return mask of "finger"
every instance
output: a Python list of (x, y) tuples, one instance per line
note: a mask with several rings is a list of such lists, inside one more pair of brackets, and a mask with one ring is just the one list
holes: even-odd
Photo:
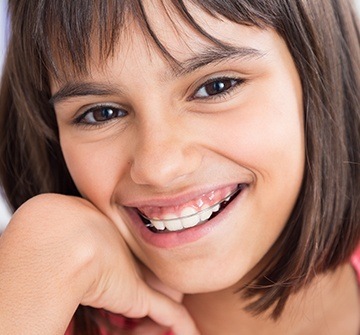
[(163, 335), (168, 333), (168, 328), (161, 326), (156, 323), (151, 319), (147, 317), (143, 319), (137, 325), (133, 331), (132, 329), (131, 335)]
[(182, 303), (181, 302), (183, 298), (183, 294), (180, 292), (173, 289), (161, 282), (155, 274), (142, 264), (139, 265), (143, 274), (143, 279), (146, 283), (149, 286), (155, 290), (169, 297), (173, 300), (177, 302)]
[(156, 291), (148, 288), (149, 300), (149, 305), (148, 316), (158, 324), (169, 328), (173, 331), (175, 335), (200, 335), (195, 323), (188, 312), (184, 306), (176, 302)]

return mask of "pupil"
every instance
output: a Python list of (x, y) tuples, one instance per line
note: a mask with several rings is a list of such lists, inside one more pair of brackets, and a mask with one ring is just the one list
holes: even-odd
[(102, 111), (102, 113), (101, 113), (103, 118), (105, 119), (110, 118), (113, 114), (114, 113), (112, 109), (108, 108), (104, 108)]
[(230, 83), (229, 83), (225, 81), (214, 81), (216, 82), (209, 83), (206, 87), (207, 94), (211, 96), (211, 95), (215, 95), (220, 93), (224, 91), (230, 87), (231, 86)]
[(102, 108), (95, 111), (94, 116), (94, 118), (98, 121), (105, 121), (112, 118), (113, 117), (115, 113), (113, 109), (111, 108)]
[(223, 90), (225, 86), (223, 82), (215, 82), (213, 85), (213, 90), (217, 92), (221, 91)]

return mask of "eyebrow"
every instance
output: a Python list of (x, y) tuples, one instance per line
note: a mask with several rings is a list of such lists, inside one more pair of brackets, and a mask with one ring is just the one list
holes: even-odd
[(49, 100), (50, 105), (54, 105), (64, 100), (75, 97), (88, 96), (93, 95), (91, 96), (96, 96), (117, 95), (122, 94), (122, 91), (118, 88), (116, 88), (112, 85), (104, 83), (79, 82), (78, 82), (70, 82), (62, 86)]
[(174, 76), (176, 77), (185, 75), (195, 71), (205, 66), (211, 65), (215, 65), (216, 63), (220, 63), (226, 60), (235, 59), (242, 60), (253, 59), (257, 59), (265, 56), (266, 53), (254, 48), (243, 47), (227, 46), (222, 46), (220, 47), (216, 46), (214, 47), (209, 47), (204, 50), (200, 53), (194, 56), (183, 62), (179, 62), (177, 66), (172, 70)]
[[(232, 59), (240, 59), (244, 60), (251, 59), (257, 59), (262, 57), (266, 54), (258, 49), (243, 47), (225, 46), (227, 47), (209, 47), (192, 57), (182, 62), (176, 62), (176, 65), (171, 68), (170, 73), (166, 73), (165, 77), (180, 77), (196, 71), (206, 66), (213, 65)], [(90, 96), (122, 95), (123, 94), (122, 90), (110, 84), (104, 83), (80, 82), (69, 82), (63, 86), (50, 98), (49, 103), (54, 106), (55, 104), (73, 97)]]

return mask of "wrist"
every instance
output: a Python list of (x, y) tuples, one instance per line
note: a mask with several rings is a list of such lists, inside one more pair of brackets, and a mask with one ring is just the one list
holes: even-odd
[(20, 328), (26, 334), (37, 334), (42, 333), (63, 334), (81, 300), (92, 284), (95, 265), (95, 249), (91, 232), (91, 225), (87, 224), (91, 219), (91, 215), (82, 201), (63, 196), (51, 195), (43, 195), (26, 203), (16, 212), (0, 240), (0, 307), (0, 333), (18, 333)]

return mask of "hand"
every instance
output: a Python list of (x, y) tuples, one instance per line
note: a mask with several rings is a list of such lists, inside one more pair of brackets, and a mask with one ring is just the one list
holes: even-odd
[(102, 307), (110, 311), (134, 318), (149, 317), (157, 324), (172, 329), (175, 334), (198, 334), (192, 319), (182, 305), (165, 295), (153, 289), (142, 279), (143, 275), (118, 230), (110, 221), (85, 199), (49, 194), (32, 198), (16, 212), (0, 240), (0, 333), (23, 334), (63, 334), (73, 314), (79, 303), (85, 304), (95, 307)]
[[(143, 279), (149, 287), (169, 297), (173, 300), (182, 304), (183, 294), (174, 290), (163, 283), (147, 268), (143, 265), (140, 264), (141, 272)], [(137, 326), (132, 330), (127, 332), (126, 335), (173, 335), (174, 333), (170, 330), (156, 323), (152, 320), (147, 317), (145, 318), (137, 320)]]

